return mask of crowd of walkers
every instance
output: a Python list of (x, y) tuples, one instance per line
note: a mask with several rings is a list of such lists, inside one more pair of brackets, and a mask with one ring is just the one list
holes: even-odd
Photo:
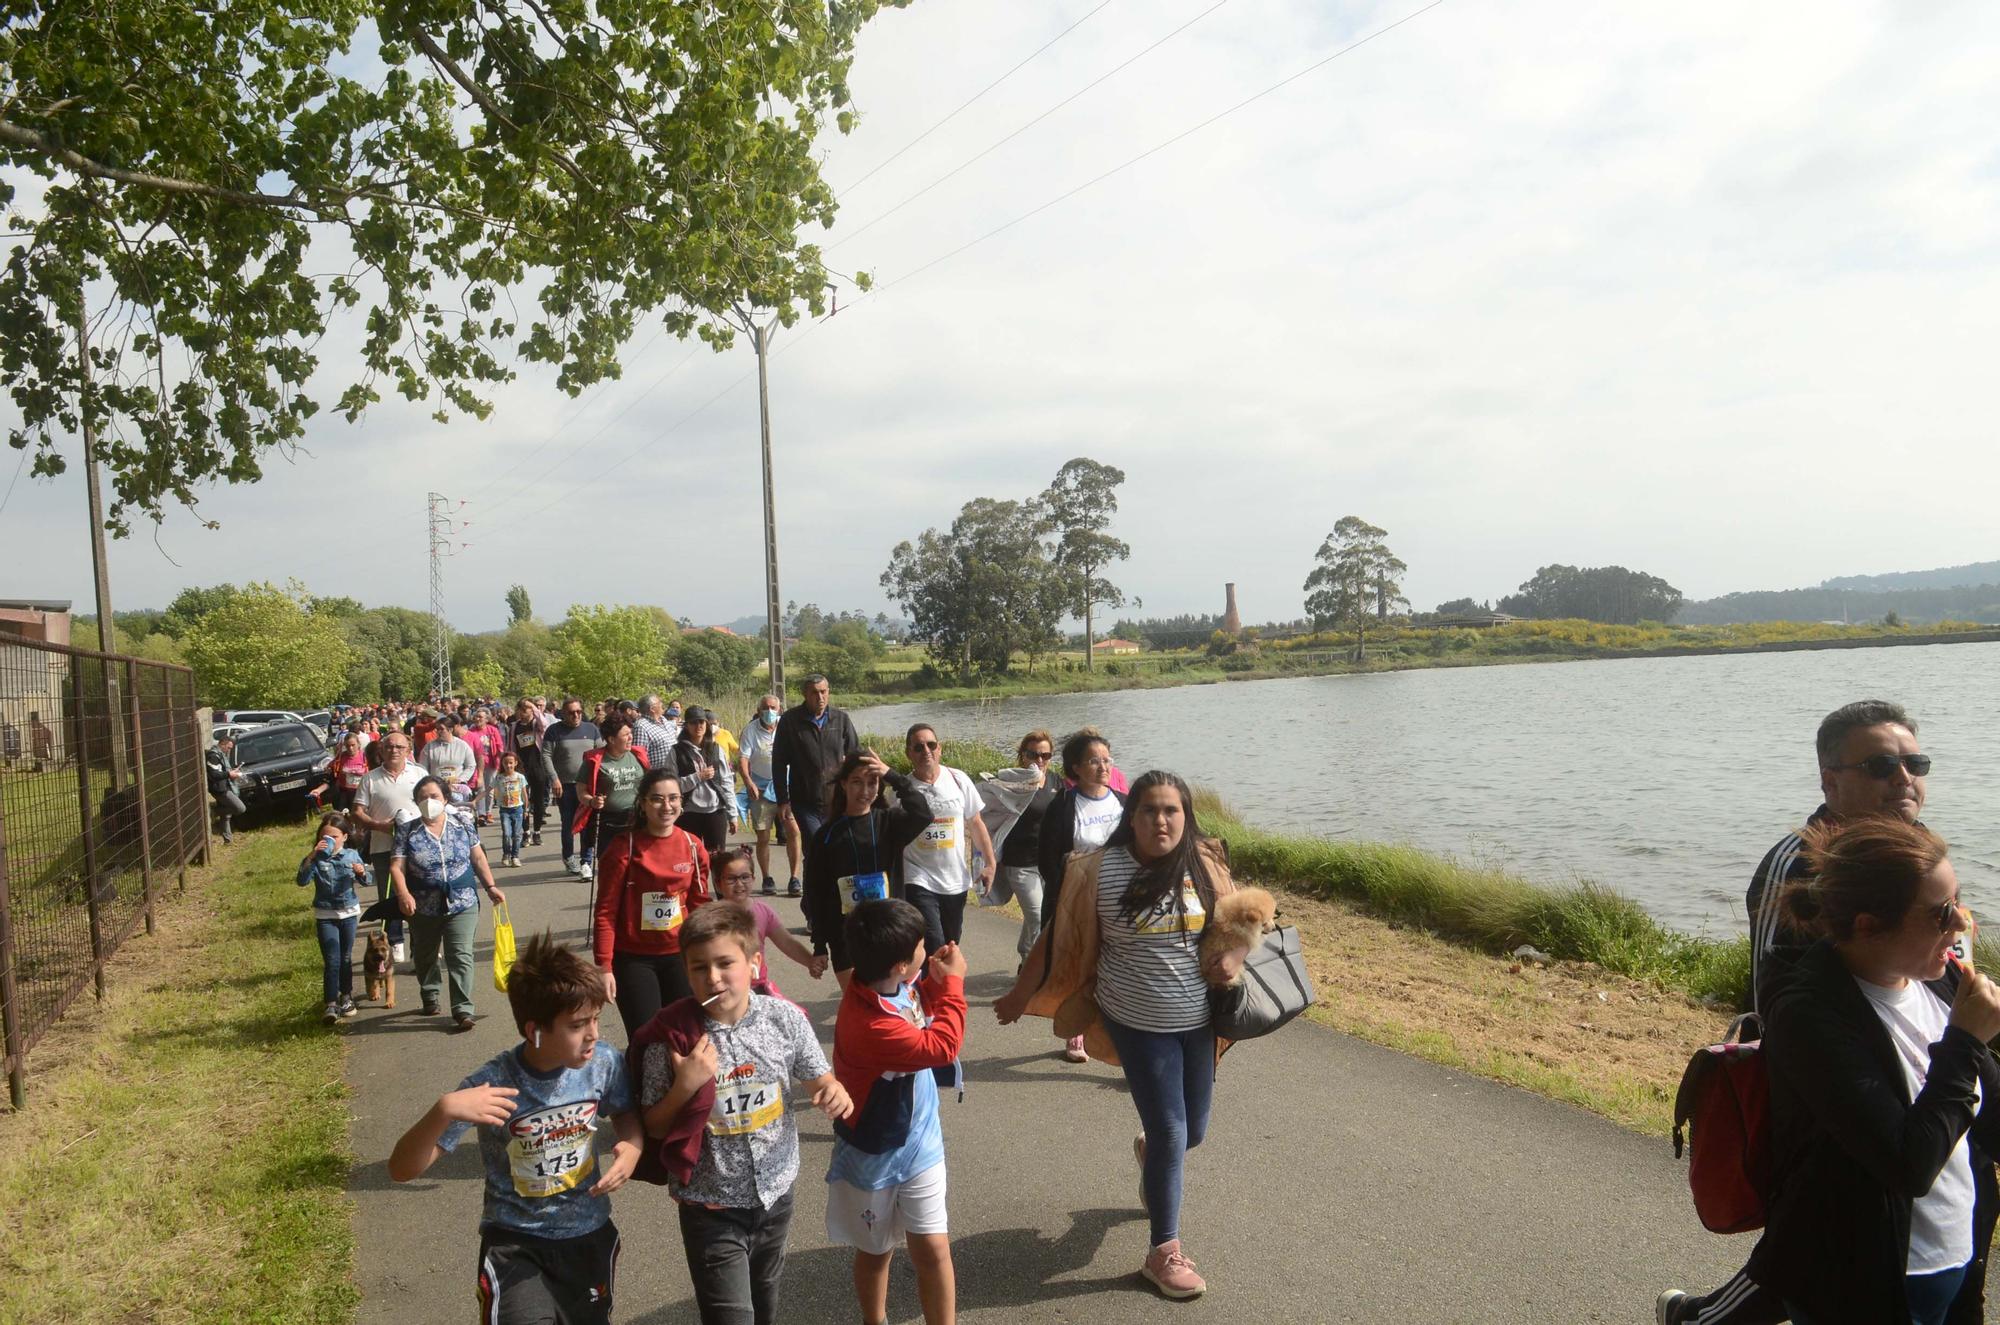
[[(965, 1029), (963, 922), (969, 901), (1020, 904), (1015, 984), (993, 1004), (999, 1023), (1046, 1016), (1071, 1061), (1100, 1059), (1121, 1069), (1141, 1125), (1131, 1145), (1150, 1233), (1141, 1276), (1167, 1298), (1195, 1297), (1207, 1286), (1180, 1240), (1186, 1154), (1205, 1138), (1223, 1041), (1211, 1027), (1211, 991), (1244, 954), (1210, 952), (1237, 888), (1221, 849), (1200, 830), (1187, 783), (1158, 770), (1127, 783), (1102, 732), (1025, 733), (1013, 767), (977, 780), (943, 762), (938, 729), (920, 722), (905, 733), (906, 775), (866, 748), (817, 676), (791, 707), (765, 696), (730, 751), (712, 714), (659, 704), (522, 703), (491, 743), (470, 739), (487, 715), (440, 710), (413, 766), (414, 727), (358, 725), (363, 771), (305, 863), (331, 965), (353, 941), (325, 928), (375, 862), (413, 932), (427, 1011), (443, 1012), (439, 964), (448, 970), (453, 1024), (469, 1024), (470, 925), (480, 891), (500, 900), (475, 831), (484, 814), (501, 816), (504, 864), (541, 833), (546, 804), (558, 806), (564, 863), (594, 886), (588, 954), (538, 939), (508, 988), (523, 1043), (465, 1079), (399, 1145), (391, 1173), (410, 1178), (476, 1127), (489, 1172), (479, 1288), (490, 1319), (609, 1319), (608, 1194), (634, 1174), (671, 1186), (703, 1321), (774, 1321), (799, 1157), (787, 1082), (835, 1121), (826, 1218), (829, 1239), (851, 1246), (862, 1320), (885, 1320), (892, 1248), (906, 1245), (926, 1321), (955, 1318), (939, 1087), (959, 1080)], [(1996, 1220), (2000, 1071), (1987, 1044), (2000, 1035), (2000, 991), (1970, 964), (1971, 925), (1944, 842), (1921, 819), (1929, 769), (1915, 719), (1895, 703), (1862, 700), (1826, 715), (1814, 744), (1822, 804), (1766, 853), (1751, 882), (1752, 984), (1769, 1069), (1771, 1171), (1765, 1230), (1742, 1272), (1710, 1293), (1661, 1292), (1657, 1325), (1969, 1324), (1983, 1319), (1984, 1270)], [(771, 973), (771, 946), (816, 979), (831, 968), (842, 990), (830, 1057)], [(587, 1133), (520, 1142), (583, 1101), (614, 1121), (621, 1141), (598, 1172)], [(803, 944), (775, 912), (774, 844), (786, 851), (784, 893), (802, 908)], [(625, 1057), (596, 1040), (596, 1011), (614, 1003), (632, 1046)], [(731, 823), (755, 835), (755, 847), (725, 844)], [(352, 1006), (330, 973), (331, 1016)]]

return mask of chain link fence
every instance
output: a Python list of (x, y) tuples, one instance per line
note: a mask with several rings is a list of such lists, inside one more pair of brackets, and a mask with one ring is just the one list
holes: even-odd
[(156, 895), (171, 879), (184, 889), (187, 865), (206, 854), (208, 822), (201, 726), (192, 671), (184, 667), (0, 635), (0, 1011), (13, 1107), (24, 1105), (26, 1054), (87, 988), (103, 997), (106, 962), (141, 925), (153, 931)]

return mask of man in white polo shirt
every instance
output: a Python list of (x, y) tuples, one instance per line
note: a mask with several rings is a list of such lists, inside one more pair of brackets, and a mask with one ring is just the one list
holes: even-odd
[[(397, 824), (417, 817), (412, 793), (426, 773), (409, 760), (411, 737), (392, 726), (378, 740), (382, 755), (382, 765), (364, 775), (356, 791), (351, 816), (359, 825), (368, 830), (365, 849), (381, 898), (391, 898), (390, 858)], [(393, 909), (385, 925), (395, 961), (405, 960), (403, 920)]]

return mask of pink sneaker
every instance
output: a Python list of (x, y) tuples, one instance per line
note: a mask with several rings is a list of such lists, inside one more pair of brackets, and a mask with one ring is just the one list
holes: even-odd
[(1064, 1053), (1065, 1058), (1069, 1061), (1075, 1063), (1083, 1063), (1089, 1061), (1087, 1052), (1084, 1047), (1084, 1036), (1078, 1035), (1068, 1039)]
[(1172, 1299), (1188, 1299), (1204, 1294), (1207, 1285), (1197, 1272), (1192, 1261), (1182, 1253), (1179, 1238), (1152, 1248), (1143, 1266), (1142, 1275), (1165, 1296)]

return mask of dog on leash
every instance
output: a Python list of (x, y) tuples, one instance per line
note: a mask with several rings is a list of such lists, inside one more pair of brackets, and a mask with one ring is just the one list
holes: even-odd
[(364, 959), (366, 997), (371, 1001), (379, 1001), (382, 1007), (393, 1009), (395, 1005), (394, 966), (385, 927), (371, 931), (367, 937)]

